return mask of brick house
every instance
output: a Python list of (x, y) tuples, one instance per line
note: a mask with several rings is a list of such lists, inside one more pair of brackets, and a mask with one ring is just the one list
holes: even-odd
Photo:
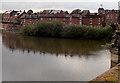
[(105, 25), (117, 24), (118, 23), (118, 19), (119, 13), (118, 15), (119, 11), (120, 10), (104, 10), (104, 8), (99, 8), (98, 11), (98, 16), (99, 14), (102, 18), (102, 23), (107, 24)]
[[(28, 13), (25, 14), (21, 16), (21, 24), (27, 24), (25, 23), (30, 24), (34, 24), (39, 20), (48, 21), (53, 20), (62, 22), (64, 24), (73, 24), (71, 23), (75, 24), (88, 25), (98, 26), (102, 24), (101, 21), (101, 16), (98, 15), (94, 13), (90, 13), (89, 10), (84, 10), (80, 13), (82, 14), (70, 14), (66, 11), (61, 11), (63, 10), (58, 11), (57, 9), (57, 13), (54, 9), (54, 11), (49, 10), (51, 11), (45, 10), (43, 12), (39, 13), (34, 13), (32, 12), (28, 14)], [(31, 11), (30, 9), (28, 12)]]
[(12, 28), (10, 27), (14, 25), (12, 24), (17, 24), (19, 19), (19, 23), (20, 21), (20, 17), (27, 12), (23, 11), (24, 12), (20, 11), (10, 10), (11, 11), (6, 11), (6, 12), (2, 14), (2, 25), (5, 29), (10, 28)]
[(15, 19), (19, 18), (18, 19), (24, 14), (25, 14), (25, 11), (21, 12), (23, 11), (16, 11), (12, 10), (14, 11), (9, 10), (11, 11), (6, 11), (6, 12), (2, 14), (2, 22), (5, 23), (9, 23), (7, 24), (12, 23), (16, 23), (18, 21)]
[(4, 13), (3, 13), (2, 17), (3, 17), (2, 21), (3, 25), (7, 26), (8, 28), (10, 23), (11, 24), (18, 23), (18, 21), (19, 21), (21, 25), (28, 24), (34, 24), (38, 21), (41, 20), (45, 21), (49, 21), (53, 20), (62, 22), (64, 24), (77, 24), (84, 25), (97, 26), (110, 25), (114, 23), (115, 24), (119, 23), (118, 22), (118, 12), (120, 11), (116, 10), (104, 10), (104, 8), (99, 8), (98, 11), (98, 13), (90, 13), (90, 11), (89, 10), (85, 10), (81, 11), (78, 13), (68, 13), (68, 11), (58, 10), (44, 10), (40, 12), (36, 13), (35, 12), (34, 14), (32, 10), (28, 10), (27, 12), (23, 11), (24, 12), (20, 11), (7, 11)]
[(85, 15), (82, 20), (84, 22), (81, 24), (86, 25), (99, 26), (103, 25), (102, 24), (102, 21), (101, 16), (100, 16), (95, 13), (92, 14), (92, 13), (88, 15)]

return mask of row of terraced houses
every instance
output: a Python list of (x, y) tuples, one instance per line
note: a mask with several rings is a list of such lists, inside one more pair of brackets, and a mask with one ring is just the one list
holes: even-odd
[(41, 20), (45, 21), (49, 21), (54, 20), (62, 22), (64, 24), (77, 24), (84, 25), (101, 26), (115, 24), (119, 23), (118, 22), (118, 16), (119, 10), (113, 10), (115, 9), (110, 10), (106, 10), (103, 8), (99, 8), (98, 11), (98, 13), (92, 13), (88, 10), (84, 10), (76, 13), (77, 12), (73, 13), (68, 13), (68, 11), (58, 10), (44, 10), (40, 12), (35, 13), (31, 10), (25, 11), (16, 11), (14, 10), (10, 11), (6, 11), (6, 12), (2, 14), (2, 21), (3, 27), (7, 28), (11, 26), (11, 24), (17, 24), (21, 26), (23, 26), (25, 24), (34, 24), (38, 21)]

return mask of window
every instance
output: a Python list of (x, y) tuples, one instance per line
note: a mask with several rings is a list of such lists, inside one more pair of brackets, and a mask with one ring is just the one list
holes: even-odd
[(56, 21), (56, 18), (55, 19)]
[(92, 24), (92, 18), (90, 18), (90, 22), (88, 23)]
[(43, 18), (39, 18), (42, 20), (43, 20)]
[(32, 24), (32, 21), (30, 19), (30, 24)]
[(109, 14), (108, 13), (107, 18), (109, 18)]
[(26, 22), (25, 18), (24, 20), (24, 24)]
[(82, 17), (82, 16), (80, 16), (79, 18), (81, 21)]
[(65, 21), (65, 18), (62, 20)]
[(113, 16), (112, 15), (111, 13), (111, 20)]
[(70, 21), (72, 21), (72, 16), (70, 16)]
[(101, 20), (102, 19), (98, 18), (98, 24), (100, 24)]
[(30, 19), (32, 17), (30, 14)]
[(65, 24), (65, 21), (62, 22)]
[(35, 20), (38, 21), (38, 19)]
[(102, 16), (102, 21), (104, 21), (104, 18)]
[(82, 20), (80, 18), (80, 24), (79, 22), (80, 26), (82, 24)]

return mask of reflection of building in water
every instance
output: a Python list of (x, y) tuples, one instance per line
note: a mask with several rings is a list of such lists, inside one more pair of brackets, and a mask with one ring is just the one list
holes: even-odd
[(79, 55), (84, 55), (88, 54), (92, 51), (96, 51), (102, 49), (101, 46), (100, 48), (101, 42), (99, 41), (95, 42), (97, 41), (88, 41), (76, 40), (68, 39), (70, 40), (66, 39), (61, 39), (45, 38), (37, 38), (29, 37), (21, 36), (10, 33), (3, 32), (3, 44), (5, 44), (8, 48), (13, 50), (13, 51), (17, 49), (22, 51), (24, 53), (32, 53), (30, 52), (34, 53), (34, 54), (39, 52), (39, 53), (44, 55), (45, 54), (47, 53), (54, 54), (57, 56), (62, 55), (69, 56), (73, 57), (72, 56), (76, 55), (81, 56)]

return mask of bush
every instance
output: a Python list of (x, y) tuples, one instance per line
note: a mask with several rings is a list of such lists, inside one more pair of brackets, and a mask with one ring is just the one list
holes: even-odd
[(111, 27), (109, 26), (104, 27), (98, 26), (90, 26), (82, 25), (72, 24), (64, 25), (60, 22), (56, 21), (38, 21), (34, 26), (32, 25), (28, 25), (28, 24), (24, 26), (21, 30), (21, 33), (24, 35), (40, 36), (55, 37), (73, 38), (79, 38), (94, 39), (111, 39), (113, 34), (113, 31)]
[(55, 21), (47, 21), (49, 22), (44, 21), (40, 21), (36, 23), (35, 28), (35, 32), (34, 30), (35, 34), (35, 35), (40, 36), (46, 36), (59, 37), (63, 26), (62, 27), (62, 23)]
[(78, 31), (79, 28), (80, 27), (74, 24), (70, 24), (72, 25), (68, 25), (64, 26), (64, 27), (61, 33), (62, 37), (67, 37), (72, 38), (80, 36), (79, 35), (79, 29)]
[(26, 24), (20, 29), (20, 33), (24, 35), (30, 35), (30, 36), (34, 35), (34, 31), (35, 29), (33, 25)]
[(61, 35), (63, 36), (61, 37), (75, 38), (79, 38), (94, 39), (99, 39), (110, 38), (108, 39), (112, 38), (113, 32), (111, 27), (109, 26), (105, 27), (95, 26), (89, 26), (83, 25), (69, 24), (70, 25), (66, 25), (63, 29)]

